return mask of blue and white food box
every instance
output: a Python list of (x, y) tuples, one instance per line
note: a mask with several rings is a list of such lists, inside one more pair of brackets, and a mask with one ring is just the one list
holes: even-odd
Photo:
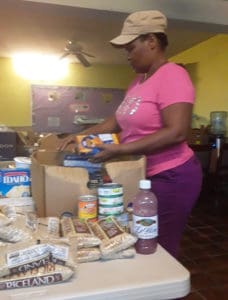
[(68, 154), (64, 156), (63, 165), (63, 166), (68, 167), (79, 167), (87, 169), (88, 172), (91, 173), (101, 170), (102, 164), (100, 163), (93, 163), (89, 161), (88, 160), (89, 156), (83, 155), (72, 154)]
[(0, 169), (0, 198), (12, 198), (23, 197), (27, 197), (31, 196), (31, 182), (30, 169), (16, 168), (2, 168), (4, 169)]

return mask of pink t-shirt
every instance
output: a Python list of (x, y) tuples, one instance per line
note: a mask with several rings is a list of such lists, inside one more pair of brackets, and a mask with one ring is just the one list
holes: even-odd
[[(122, 130), (120, 137), (121, 143), (128, 143), (139, 139), (147, 135), (155, 132), (162, 128), (161, 110), (170, 105), (175, 103), (182, 102), (194, 103), (195, 92), (192, 83), (188, 74), (184, 68), (173, 63), (169, 62), (159, 68), (152, 76), (142, 83), (140, 83), (142, 74), (137, 77), (130, 86), (123, 101), (118, 108), (116, 112), (116, 118)], [(186, 161), (193, 155), (193, 151), (188, 146), (186, 142), (181, 143), (147, 156), (147, 176), (151, 176), (161, 172), (175, 167), (182, 164)]]

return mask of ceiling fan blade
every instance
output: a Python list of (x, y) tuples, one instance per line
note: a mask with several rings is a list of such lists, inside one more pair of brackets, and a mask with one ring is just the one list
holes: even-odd
[(83, 54), (76, 52), (74, 53), (77, 58), (82, 64), (83, 66), (87, 67), (91, 66), (91, 65), (87, 59), (85, 58)]
[(69, 55), (69, 52), (66, 52), (62, 54), (59, 59), (60, 60), (64, 59), (65, 57)]
[(85, 55), (92, 58), (95, 58), (95, 56), (86, 52), (82, 50), (80, 52)]

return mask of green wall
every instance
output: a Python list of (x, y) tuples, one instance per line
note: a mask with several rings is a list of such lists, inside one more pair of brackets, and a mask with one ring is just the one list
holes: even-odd
[[(196, 101), (194, 113), (209, 120), (210, 111), (223, 110), (228, 111), (228, 92), (227, 88), (228, 82), (228, 35), (220, 34), (181, 53), (170, 59), (175, 62), (185, 64), (191, 76), (196, 88)], [(31, 105), (30, 86), (31, 82), (22, 79), (14, 73), (13, 67), (10, 59), (0, 58), (0, 124), (4, 124), (8, 126), (31, 126)], [(33, 82), (31, 83), (77, 86), (101, 87), (120, 88), (125, 88), (135, 75), (129, 66), (111, 65), (94, 65), (89, 68), (85, 68), (79, 64), (71, 64), (68, 77), (61, 81), (43, 82)]]

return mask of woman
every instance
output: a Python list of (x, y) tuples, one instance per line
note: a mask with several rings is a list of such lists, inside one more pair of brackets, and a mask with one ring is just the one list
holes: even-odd
[[(113, 133), (120, 133), (120, 144), (107, 144), (101, 146), (101, 151), (93, 157), (93, 162), (101, 162), (123, 154), (144, 154), (147, 158), (147, 178), (152, 181), (152, 188), (158, 199), (159, 233), (158, 242), (172, 255), (177, 258), (182, 233), (189, 215), (200, 193), (202, 177), (200, 164), (187, 144), (186, 139), (191, 123), (192, 109), (194, 101), (194, 89), (190, 79), (184, 68), (168, 61), (165, 56), (165, 52), (168, 42), (165, 32), (167, 22), (166, 18), (160, 11), (152, 11), (136, 12), (128, 16), (124, 23), (121, 34), (111, 41), (112, 45), (126, 50), (129, 63), (138, 75), (129, 87), (123, 101), (114, 115), (110, 117), (102, 123), (85, 130), (82, 134)], [(71, 143), (74, 148), (74, 137), (70, 136), (60, 147), (60, 151)]]

